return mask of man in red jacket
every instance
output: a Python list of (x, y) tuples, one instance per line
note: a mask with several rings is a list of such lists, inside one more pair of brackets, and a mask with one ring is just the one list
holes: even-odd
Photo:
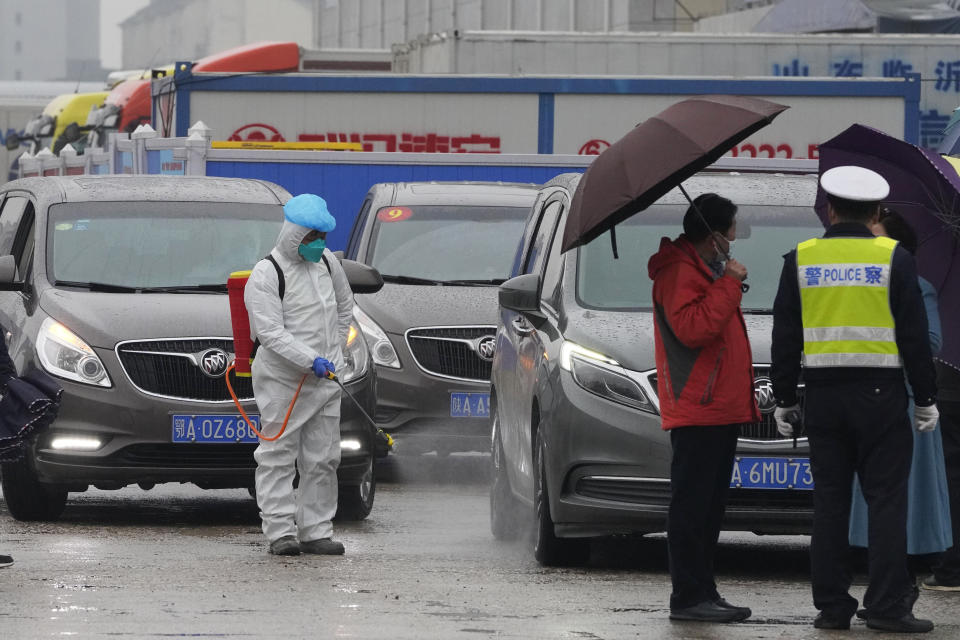
[(670, 601), (670, 619), (718, 622), (741, 621), (752, 615), (749, 608), (732, 606), (718, 594), (712, 565), (726, 504), (740, 424), (761, 420), (754, 396), (752, 358), (745, 324), (740, 308), (742, 283), (747, 277), (747, 269), (734, 259), (725, 260), (736, 237), (736, 204), (716, 194), (703, 194), (695, 200), (683, 219), (684, 234), (673, 241), (663, 237), (658, 253), (651, 257), (648, 266), (653, 285), (658, 391), (663, 428), (670, 431), (673, 453), (671, 467), (671, 501), (668, 519), (668, 549), (673, 590)]

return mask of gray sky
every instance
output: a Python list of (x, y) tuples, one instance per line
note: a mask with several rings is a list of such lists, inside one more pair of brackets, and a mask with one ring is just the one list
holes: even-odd
[(100, 16), (100, 29), (101, 33), (100, 56), (102, 66), (109, 69), (116, 69), (120, 67), (122, 62), (121, 37), (121, 31), (118, 24), (129, 16), (148, 4), (150, 0), (100, 0), (101, 5)]

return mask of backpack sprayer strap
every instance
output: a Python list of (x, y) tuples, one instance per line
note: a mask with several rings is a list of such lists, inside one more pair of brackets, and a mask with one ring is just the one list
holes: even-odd
[[(278, 279), (278, 296), (280, 301), (283, 302), (285, 291), (285, 277), (282, 269), (272, 254), (268, 254), (264, 259), (269, 261), (274, 267), (276, 271)], [(252, 362), (260, 346), (260, 340), (256, 337), (251, 351), (250, 360)], [(331, 273), (331, 269), (326, 254), (322, 254), (322, 259), (329, 273)]]

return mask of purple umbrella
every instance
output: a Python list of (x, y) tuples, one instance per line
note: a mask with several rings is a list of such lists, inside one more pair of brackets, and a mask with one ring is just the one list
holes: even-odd
[[(956, 367), (960, 367), (960, 176), (950, 163), (941, 156), (866, 126), (855, 124), (819, 147), (820, 160), (819, 167), (820, 174), (835, 166), (856, 165), (877, 171), (889, 182), (891, 191), (886, 203), (906, 217), (915, 229), (920, 245), (917, 252), (918, 273), (936, 286), (943, 333), (943, 345), (939, 358)], [(824, 192), (819, 189), (815, 208), (822, 221), (828, 225)]]

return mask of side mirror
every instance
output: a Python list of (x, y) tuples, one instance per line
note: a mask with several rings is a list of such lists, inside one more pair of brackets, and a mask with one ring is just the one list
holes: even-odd
[(25, 290), (25, 285), (21, 282), (15, 282), (17, 265), (13, 255), (0, 256), (0, 291), (21, 291)]
[(381, 275), (378, 270), (370, 266), (348, 259), (342, 259), (341, 263), (353, 293), (367, 294), (379, 292), (384, 283)]
[(7, 136), (5, 143), (6, 148), (11, 151), (18, 149), (21, 143), (21, 140), (18, 133), (14, 132), (10, 132)]
[(78, 140), (83, 135), (77, 123), (72, 121), (64, 130), (62, 134), (63, 139), (68, 143)]
[(539, 300), (540, 278), (538, 274), (525, 274), (510, 279), (499, 286), (499, 303), (501, 307), (524, 314), (540, 317), (543, 315), (540, 310)]

